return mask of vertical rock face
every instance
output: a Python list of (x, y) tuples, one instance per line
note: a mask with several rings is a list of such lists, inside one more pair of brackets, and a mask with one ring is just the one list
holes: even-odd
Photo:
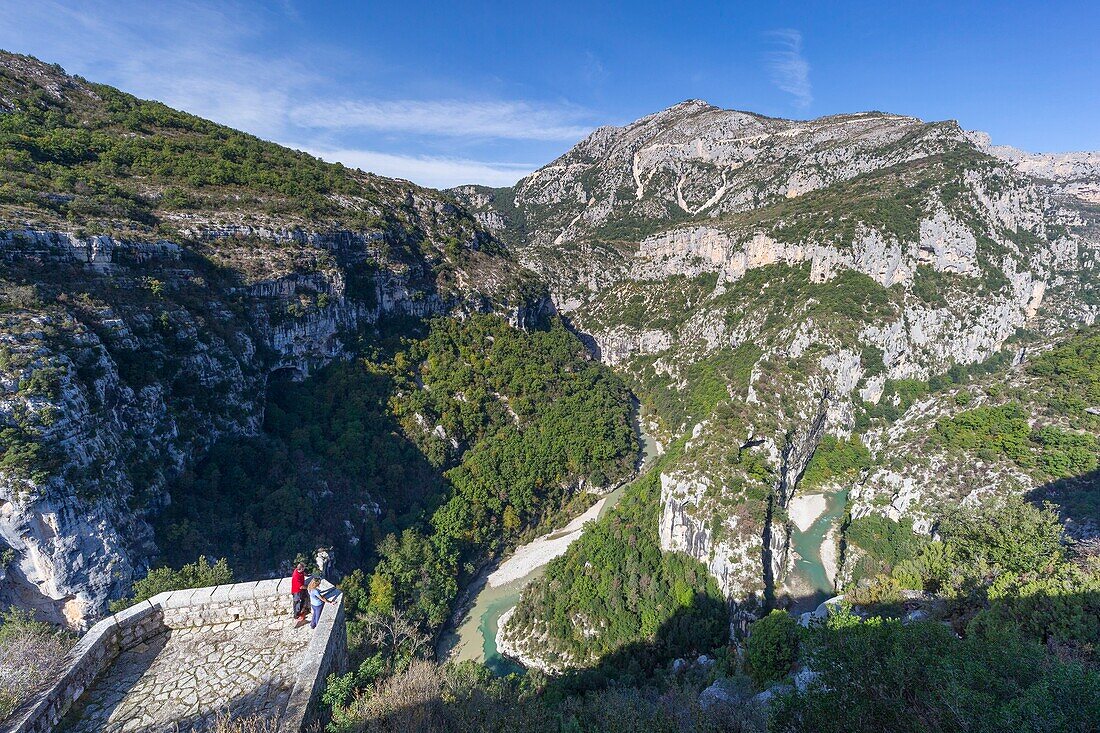
[[(660, 539), (663, 549), (688, 553), (707, 567), (733, 601), (757, 597), (787, 571), (789, 535), (782, 513), (823, 435), (852, 436), (866, 403), (901, 410), (898, 380), (925, 380), (991, 358), (1023, 333), (1054, 333), (1096, 320), (1100, 287), (1100, 221), (1089, 201), (1100, 180), (1094, 154), (1036, 156), (990, 145), (987, 137), (963, 131), (953, 122), (925, 123), (914, 118), (872, 113), (791, 122), (722, 109), (694, 99), (619, 128), (603, 127), (560, 158), (505, 191), (469, 187), (453, 192), (516, 248), (520, 258), (547, 279), (553, 298), (600, 358), (634, 377), (640, 398), (657, 416), (664, 443), (682, 437), (688, 448), (662, 472)], [(913, 509), (944, 490), (934, 479), (874, 473), (875, 501), (897, 488), (888, 504), (893, 516), (913, 515)], [(776, 522), (764, 509), (772, 501)]]
[[(80, 627), (106, 609), (107, 600), (121, 596), (156, 550), (147, 518), (172, 499), (164, 491), (165, 482), (199, 457), (223, 434), (253, 434), (261, 428), (268, 377), (276, 372), (298, 378), (346, 353), (346, 337), (388, 315), (428, 316), (493, 308), (522, 323), (544, 307), (540, 302), (496, 299), (492, 289), (444, 292), (415, 276), (415, 262), (388, 261), (380, 254), (383, 232), (287, 233), (214, 228), (191, 232), (192, 249), (171, 242), (137, 243), (106, 237), (79, 238), (67, 232), (26, 230), (0, 232), (0, 255), (10, 268), (38, 274), (40, 287), (62, 294), (48, 301), (28, 293), (22, 308), (3, 314), (0, 415), (34, 455), (0, 469), (0, 539), (14, 552), (0, 601), (37, 609), (44, 616)], [(248, 282), (216, 281), (220, 272), (199, 258), (211, 241), (224, 256), (248, 241), (254, 275)], [(300, 262), (324, 261), (321, 267), (284, 268), (255, 242), (274, 242), (279, 255), (297, 247)], [(510, 265), (504, 262), (494, 275), (506, 281)], [(93, 293), (86, 302), (67, 293)]]
[(742, 451), (760, 450), (774, 458), (779, 469), (764, 479), (756, 479), (771, 498), (767, 506), (755, 508), (742, 504), (745, 500), (725, 486), (750, 483), (754, 481), (736, 468), (728, 472), (716, 471), (712, 461), (704, 457), (733, 436), (718, 436), (701, 423), (688, 446), (689, 459), (673, 474), (661, 473), (661, 512), (659, 533), (662, 550), (681, 552), (695, 558), (707, 568), (729, 599), (751, 607), (762, 601), (779, 585), (790, 566), (790, 524), (776, 515), (783, 515), (812, 456), (824, 433), (829, 412), (828, 399), (823, 397), (800, 430), (783, 435), (781, 444), (767, 439), (745, 441)]
[(172, 500), (164, 486), (224, 435), (257, 433), (262, 424), (268, 380), (300, 377), (346, 354), (379, 318), (497, 312), (521, 326), (548, 309), (544, 286), (466, 211), (439, 193), (339, 166), (64, 73), (58, 66), (0, 51), (0, 111), (9, 134), (0, 144), (0, 352), (0, 551), (6, 563), (0, 606), (13, 601), (77, 625), (102, 612), (156, 554), (147, 520)]
[(704, 505), (707, 486), (702, 482), (661, 474), (661, 496), (662, 508), (659, 527), (660, 547), (665, 552), (681, 552), (694, 558), (704, 565), (718, 583), (719, 587), (728, 597), (742, 599), (762, 596), (764, 588), (761, 562), (764, 555), (760, 537), (741, 533), (738, 526), (738, 517), (732, 516), (720, 520), (721, 524), (717, 526), (699, 511)]
[(978, 275), (977, 250), (977, 242), (972, 231), (955, 220), (943, 209), (936, 211), (933, 217), (921, 220), (918, 250), (916, 254), (916, 264), (929, 264), (937, 271), (973, 276)]

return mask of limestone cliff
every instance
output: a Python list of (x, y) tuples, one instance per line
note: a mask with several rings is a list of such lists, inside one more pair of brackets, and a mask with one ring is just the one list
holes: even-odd
[[(907, 409), (897, 385), (922, 382), (994, 359), (1020, 341), (1093, 322), (1099, 313), (1100, 227), (1090, 192), (1099, 180), (1094, 153), (1038, 156), (989, 145), (989, 139), (955, 124), (873, 112), (803, 121), (772, 119), (691, 100), (622, 127), (601, 127), (569, 152), (508, 189), (463, 188), (451, 192), (515, 247), (521, 260), (547, 278), (556, 304), (602, 359), (631, 375), (642, 402), (658, 417), (664, 440), (686, 439), (682, 458), (662, 472), (660, 535), (663, 549), (686, 552), (705, 564), (732, 601), (748, 601), (781, 586), (791, 564), (785, 509), (821, 436), (864, 433), (866, 415)], [(948, 496), (934, 467), (927, 474), (898, 476), (885, 467), (872, 471), (868, 486), (898, 486), (891, 500), (907, 506), (917, 494)], [(890, 490), (865, 488), (856, 503), (881, 500)]]
[(0, 606), (16, 603), (78, 627), (106, 610), (108, 600), (119, 597), (157, 552), (147, 520), (169, 502), (166, 483), (224, 435), (258, 432), (269, 382), (298, 377), (347, 353), (384, 318), (497, 311), (519, 326), (548, 306), (543, 289), (471, 215), (431, 190), (338, 167), (74, 77), (29, 58), (0, 53), (0, 98), (12, 124), (23, 131), (0, 174), (0, 538), (14, 553), (0, 592)]

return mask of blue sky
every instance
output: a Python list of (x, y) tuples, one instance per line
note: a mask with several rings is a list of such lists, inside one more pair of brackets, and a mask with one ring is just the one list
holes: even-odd
[(558, 156), (597, 125), (622, 124), (688, 98), (701, 98), (719, 106), (795, 118), (875, 109), (930, 119), (958, 119), (965, 128), (988, 131), (995, 142), (1037, 151), (1100, 150), (1100, 2), (675, 3), (505, 2), (273, 2), (0, 0), (0, 47), (59, 63), (67, 70), (345, 164), (434, 186), (471, 182), (503, 186)]

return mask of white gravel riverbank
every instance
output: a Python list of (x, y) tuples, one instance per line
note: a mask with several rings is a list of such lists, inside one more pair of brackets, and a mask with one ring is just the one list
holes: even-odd
[(787, 507), (789, 516), (798, 529), (803, 532), (807, 531), (822, 514), (826, 511), (827, 505), (826, 497), (821, 494), (795, 496), (791, 499)]
[(490, 587), (497, 587), (526, 576), (533, 571), (565, 553), (570, 544), (581, 536), (585, 522), (596, 520), (606, 500), (605, 496), (583, 513), (574, 519), (565, 527), (538, 538), (527, 544), (517, 548), (513, 554), (488, 576), (487, 583)]

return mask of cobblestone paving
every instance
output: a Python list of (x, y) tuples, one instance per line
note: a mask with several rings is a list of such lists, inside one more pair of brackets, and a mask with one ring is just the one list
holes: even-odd
[(210, 730), (218, 714), (271, 717), (281, 715), (286, 706), (298, 662), (312, 632), (308, 625), (299, 628), (289, 619), (265, 619), (172, 630), (121, 654), (111, 667), (85, 694), (57, 730), (66, 733), (186, 733)]

